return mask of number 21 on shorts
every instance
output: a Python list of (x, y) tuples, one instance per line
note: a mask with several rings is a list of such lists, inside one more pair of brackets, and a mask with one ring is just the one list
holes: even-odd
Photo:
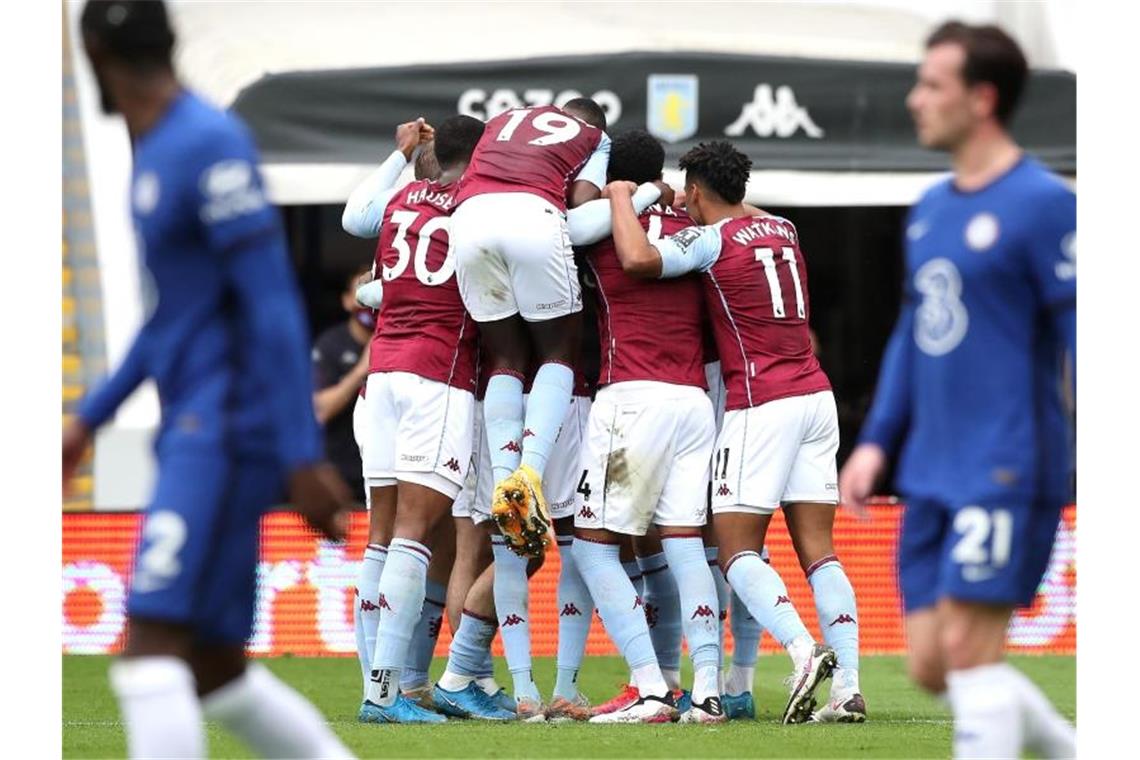
[(954, 515), (953, 528), (959, 538), (951, 551), (951, 559), (958, 565), (987, 565), (994, 568), (1004, 567), (1010, 561), (1013, 526), (1013, 517), (1010, 511), (1005, 509), (988, 510), (979, 506), (966, 506)]

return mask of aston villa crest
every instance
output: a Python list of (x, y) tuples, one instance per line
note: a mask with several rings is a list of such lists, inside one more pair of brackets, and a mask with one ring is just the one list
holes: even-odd
[(686, 139), (696, 134), (698, 127), (698, 79), (697, 75), (681, 74), (651, 74), (647, 81), (647, 130), (656, 137), (671, 143)]

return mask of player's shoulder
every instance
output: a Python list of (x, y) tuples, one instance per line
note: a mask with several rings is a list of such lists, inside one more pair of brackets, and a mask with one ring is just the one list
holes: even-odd
[(1026, 196), (1033, 201), (1045, 203), (1062, 203), (1075, 197), (1075, 193), (1061, 177), (1035, 158), (1027, 155), (1021, 161), (1015, 170), (1013, 187), (1017, 189), (1019, 195)]

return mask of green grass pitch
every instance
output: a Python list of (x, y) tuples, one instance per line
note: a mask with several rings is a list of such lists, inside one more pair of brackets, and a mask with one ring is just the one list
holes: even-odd
[[(315, 703), (350, 748), (361, 757), (467, 758), (482, 757), (671, 757), (795, 757), (915, 757), (949, 757), (951, 728), (948, 714), (935, 700), (917, 691), (907, 680), (901, 656), (863, 656), (861, 664), (861, 685), (868, 704), (869, 720), (865, 725), (821, 725), (781, 726), (777, 722), (785, 700), (781, 682), (790, 665), (785, 655), (761, 656), (756, 678), (758, 719), (708, 727), (696, 725), (632, 726), (485, 724), (461, 720), (430, 727), (361, 725), (354, 720), (361, 691), (359, 667), (355, 658), (280, 658), (263, 661), (277, 674)], [(63, 656), (63, 758), (124, 757), (125, 740), (116, 705), (107, 683), (108, 656)], [(1022, 656), (1012, 660), (1029, 675), (1068, 718), (1075, 719), (1075, 658), (1067, 656)], [(579, 678), (582, 689), (596, 703), (611, 697), (627, 674), (621, 659), (614, 657), (588, 657)], [(250, 757), (248, 749), (213, 724), (208, 729), (210, 757)], [(554, 658), (535, 659), (535, 679), (547, 697), (554, 681)], [(496, 676), (509, 688), (510, 679), (502, 659), (498, 657)], [(433, 662), (433, 677), (444, 667), (442, 657)], [(819, 694), (826, 697), (826, 683)]]

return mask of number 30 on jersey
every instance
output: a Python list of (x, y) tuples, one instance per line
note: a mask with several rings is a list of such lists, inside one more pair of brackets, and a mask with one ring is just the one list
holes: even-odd
[(442, 216), (433, 217), (420, 229), (413, 254), (408, 239), (409, 230), (419, 217), (419, 212), (402, 210), (392, 212), (390, 224), (397, 225), (397, 230), (393, 240), (393, 247), (398, 251), (398, 259), (392, 268), (384, 266), (382, 272), (383, 281), (391, 281), (402, 275), (407, 268), (409, 261), (413, 262), (415, 274), (418, 281), (425, 285), (434, 286), (442, 284), (452, 277), (455, 270), (455, 260), (451, 246), (447, 245), (447, 253), (443, 263), (438, 270), (432, 271), (428, 267), (427, 258), (433, 233), (441, 231), (447, 239), (450, 218)]

